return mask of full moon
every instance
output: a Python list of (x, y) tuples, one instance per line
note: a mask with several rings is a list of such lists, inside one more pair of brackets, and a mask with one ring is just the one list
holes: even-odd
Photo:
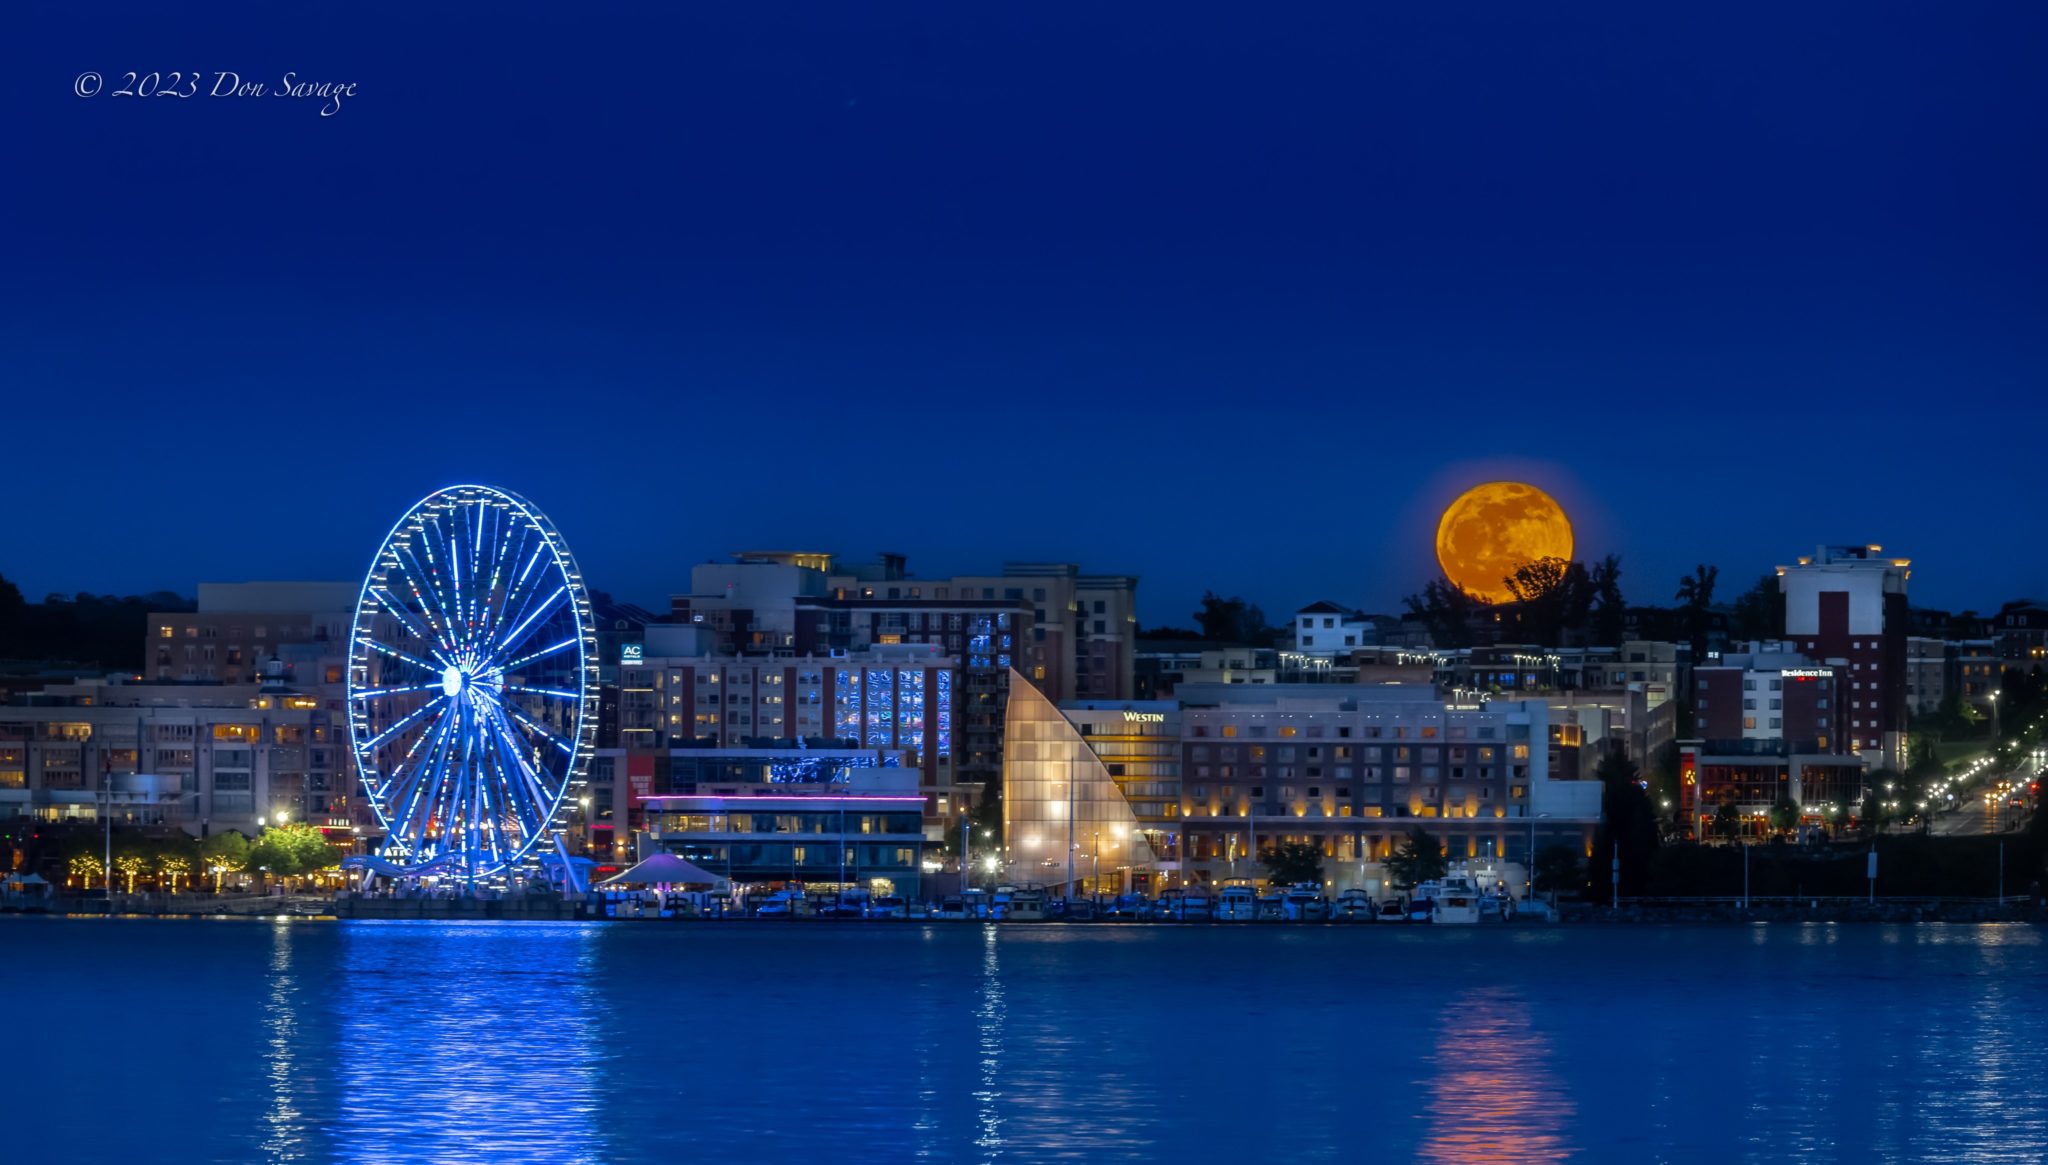
[(1495, 604), (1514, 600), (1504, 581), (1523, 565), (1548, 557), (1570, 560), (1573, 549), (1573, 531), (1559, 503), (1539, 488), (1522, 482), (1483, 483), (1464, 492), (1444, 511), (1436, 534), (1436, 553), (1446, 579), (1470, 596)]

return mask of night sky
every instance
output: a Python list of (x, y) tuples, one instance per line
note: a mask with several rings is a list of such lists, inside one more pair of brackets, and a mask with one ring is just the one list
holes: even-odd
[[(1579, 522), (1582, 555), (1621, 554), (1630, 599), (1663, 603), (1695, 561), (1720, 564), (1727, 596), (1819, 542), (1876, 542), (1915, 559), (1914, 598), (1960, 609), (2048, 591), (2048, 560), (2034, 531), (2047, 380), (2048, 6), (1984, 5), (1343, 5), (1312, 14), (1230, 6), (263, 4), (13, 7), (0, 17), (8, 149), (0, 339), (11, 535), (0, 569), (26, 592), (191, 590), (201, 580), (359, 577), (390, 521), (433, 487), (473, 479), (521, 491), (556, 519), (594, 586), (659, 607), (701, 560), (753, 547), (904, 552), (926, 576), (1049, 558), (1140, 576), (1143, 621), (1183, 623), (1204, 588), (1242, 593), (1276, 614), (1321, 597), (1387, 611), (1430, 576), (1434, 513), (1465, 484), (1518, 476), (1553, 491)], [(312, 99), (208, 97), (216, 72), (358, 83), (332, 118)], [(110, 97), (128, 71), (202, 71), (193, 100)], [(84, 70), (105, 75), (99, 96), (73, 95)]]

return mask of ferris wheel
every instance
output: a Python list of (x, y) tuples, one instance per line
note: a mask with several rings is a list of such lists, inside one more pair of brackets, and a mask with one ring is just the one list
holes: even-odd
[(554, 832), (570, 791), (586, 777), (596, 732), (598, 654), (591, 607), (580, 573), (556, 529), (540, 511), (513, 493), (485, 486), (463, 485), (437, 490), (411, 507), (384, 538), (362, 586), (353, 626), (347, 689), (350, 735), (366, 797), (386, 829), (383, 857), (410, 870), (486, 877), (526, 861)]

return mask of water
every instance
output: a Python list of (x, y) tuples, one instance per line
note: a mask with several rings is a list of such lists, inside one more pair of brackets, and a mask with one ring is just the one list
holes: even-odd
[(1183, 927), (818, 924), (634, 925), (0, 918), (0, 995), (10, 1009), (7, 1145), (31, 1160), (155, 1162), (464, 1162), (1608, 1161), (2038, 1161), (2048, 1158), (2048, 951), (2042, 930), (2020, 926), (1665, 928)]

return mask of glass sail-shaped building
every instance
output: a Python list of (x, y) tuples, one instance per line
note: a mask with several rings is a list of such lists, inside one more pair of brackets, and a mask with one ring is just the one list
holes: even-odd
[(1152, 893), (1164, 888), (1179, 866), (1178, 705), (1171, 701), (1085, 701), (1061, 708), (1027, 682), (1013, 675), (1006, 716), (1003, 804), (1007, 850), (998, 864), (1003, 876), (1016, 883), (1042, 885), (1057, 895), (1077, 896)]

